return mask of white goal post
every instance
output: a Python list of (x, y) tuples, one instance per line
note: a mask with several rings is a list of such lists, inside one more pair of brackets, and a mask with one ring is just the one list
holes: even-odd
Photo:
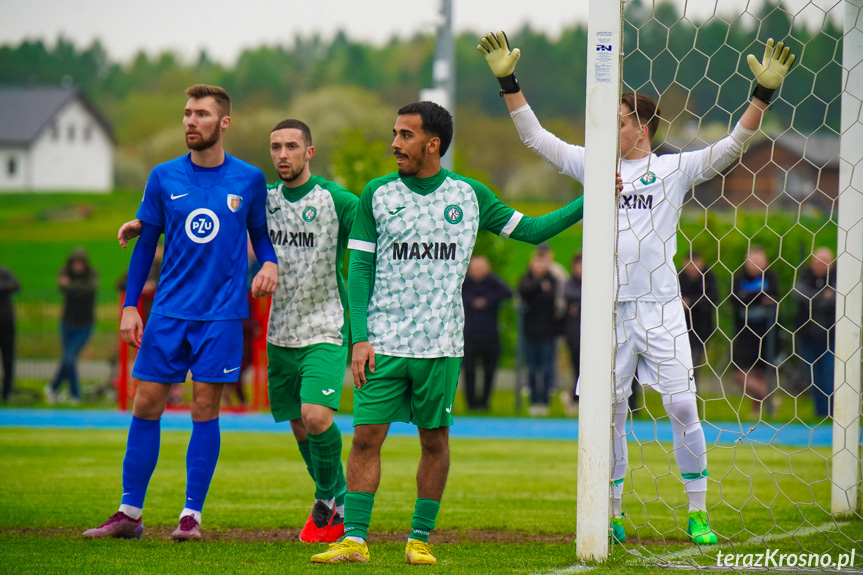
[(840, 168), (837, 251), (836, 360), (834, 379), (835, 399), (833, 430), (833, 478), (830, 510), (836, 515), (847, 515), (857, 511), (860, 482), (861, 322), (863, 315), (863, 29), (863, 0), (846, 0), (844, 16), (843, 69), (843, 86), (841, 107)]
[(581, 352), (580, 416), (579, 420), (576, 545), (579, 560), (603, 560), (608, 554), (610, 440), (612, 431), (613, 347), (608, 344), (614, 340), (614, 323), (617, 219), (618, 204), (615, 178), (618, 150), (618, 116), (620, 83), (622, 2), (591, 0), (589, 5), (587, 99), (585, 140), (591, 143), (585, 150), (585, 194), (583, 236), (583, 263), (584, 275), (581, 325), (583, 342), (595, 342), (595, 346), (583, 346)]

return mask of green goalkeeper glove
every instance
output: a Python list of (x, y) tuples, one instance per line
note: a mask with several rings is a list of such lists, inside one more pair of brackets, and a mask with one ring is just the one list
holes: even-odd
[(520, 50), (516, 48), (510, 52), (507, 36), (502, 30), (495, 33), (489, 33), (480, 40), (477, 50), (484, 55), (489, 66), (501, 85), (500, 95), (518, 93), (520, 89), (514, 71), (520, 56)]
[(763, 58), (760, 64), (755, 56), (751, 54), (747, 56), (747, 62), (756, 79), (757, 84), (752, 95), (762, 101), (769, 104), (775, 90), (779, 88), (797, 56), (790, 54), (790, 48), (780, 42), (774, 47), (774, 41), (771, 37), (766, 44)]

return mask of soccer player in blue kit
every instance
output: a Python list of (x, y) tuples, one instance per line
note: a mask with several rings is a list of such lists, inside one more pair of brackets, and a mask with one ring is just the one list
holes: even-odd
[[(201, 512), (220, 451), (219, 411), (223, 385), (238, 379), (243, 345), (241, 323), (248, 313), (245, 278), (247, 273), (247, 231), (262, 268), (254, 278), (251, 290), (254, 298), (272, 294), (277, 286), (277, 258), (266, 232), (266, 179), (260, 170), (224, 152), (223, 134), (230, 125), (230, 100), (223, 88), (198, 84), (188, 89), (183, 123), (188, 154), (153, 168), (136, 218), (144, 222), (130, 262), (127, 288), (119, 334), (126, 343), (140, 349), (132, 372), (138, 381), (123, 468), (123, 491), (120, 509), (101, 526), (84, 532), (85, 537), (139, 538), (143, 531), (142, 513), (147, 487), (158, 460), (160, 440), (160, 418), (166, 406), (171, 384), (185, 381), (188, 370), (193, 374), (193, 397), (191, 407), (193, 429), (188, 449), (186, 500), (173, 540), (200, 539)], [(161, 234), (165, 233), (163, 267), (146, 332), (136, 307)]]

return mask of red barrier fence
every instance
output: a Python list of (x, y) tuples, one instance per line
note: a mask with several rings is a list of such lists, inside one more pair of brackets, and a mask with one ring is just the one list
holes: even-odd
[[(250, 318), (255, 322), (256, 328), (251, 343), (251, 364), (241, 376), (241, 382), (245, 381), (246, 389), (250, 389), (250, 400), (244, 405), (223, 405), (222, 411), (249, 411), (253, 412), (269, 408), (267, 381), (266, 329), (268, 321), (270, 305), (270, 297), (250, 301)], [(125, 411), (130, 409), (138, 380), (132, 376), (130, 366), (137, 354), (137, 350), (123, 342), (118, 335), (118, 373), (114, 383), (117, 390), (118, 410)], [(137, 307), (145, 326), (153, 300), (154, 293), (143, 293)], [(180, 410), (189, 409), (189, 404), (178, 398), (177, 402), (170, 400), (167, 409)], [(119, 296), (118, 311), (118, 326), (121, 317), (125, 292), (121, 292)]]

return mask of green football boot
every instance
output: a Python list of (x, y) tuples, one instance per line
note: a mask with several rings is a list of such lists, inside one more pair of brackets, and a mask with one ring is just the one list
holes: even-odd
[[(618, 543), (624, 543), (626, 540), (626, 535), (624, 530), (623, 521), (624, 513), (620, 516), (612, 519), (609, 525), (609, 544)], [(577, 539), (573, 541), (577, 544)]]
[(711, 529), (706, 512), (700, 511), (690, 512), (687, 532), (690, 537), (692, 542), (701, 545), (715, 545), (719, 542), (716, 535)]
[(624, 543), (626, 540), (626, 536), (623, 523), (623, 515), (617, 517), (613, 517), (610, 524), (610, 537), (614, 539), (615, 542), (620, 543)]

